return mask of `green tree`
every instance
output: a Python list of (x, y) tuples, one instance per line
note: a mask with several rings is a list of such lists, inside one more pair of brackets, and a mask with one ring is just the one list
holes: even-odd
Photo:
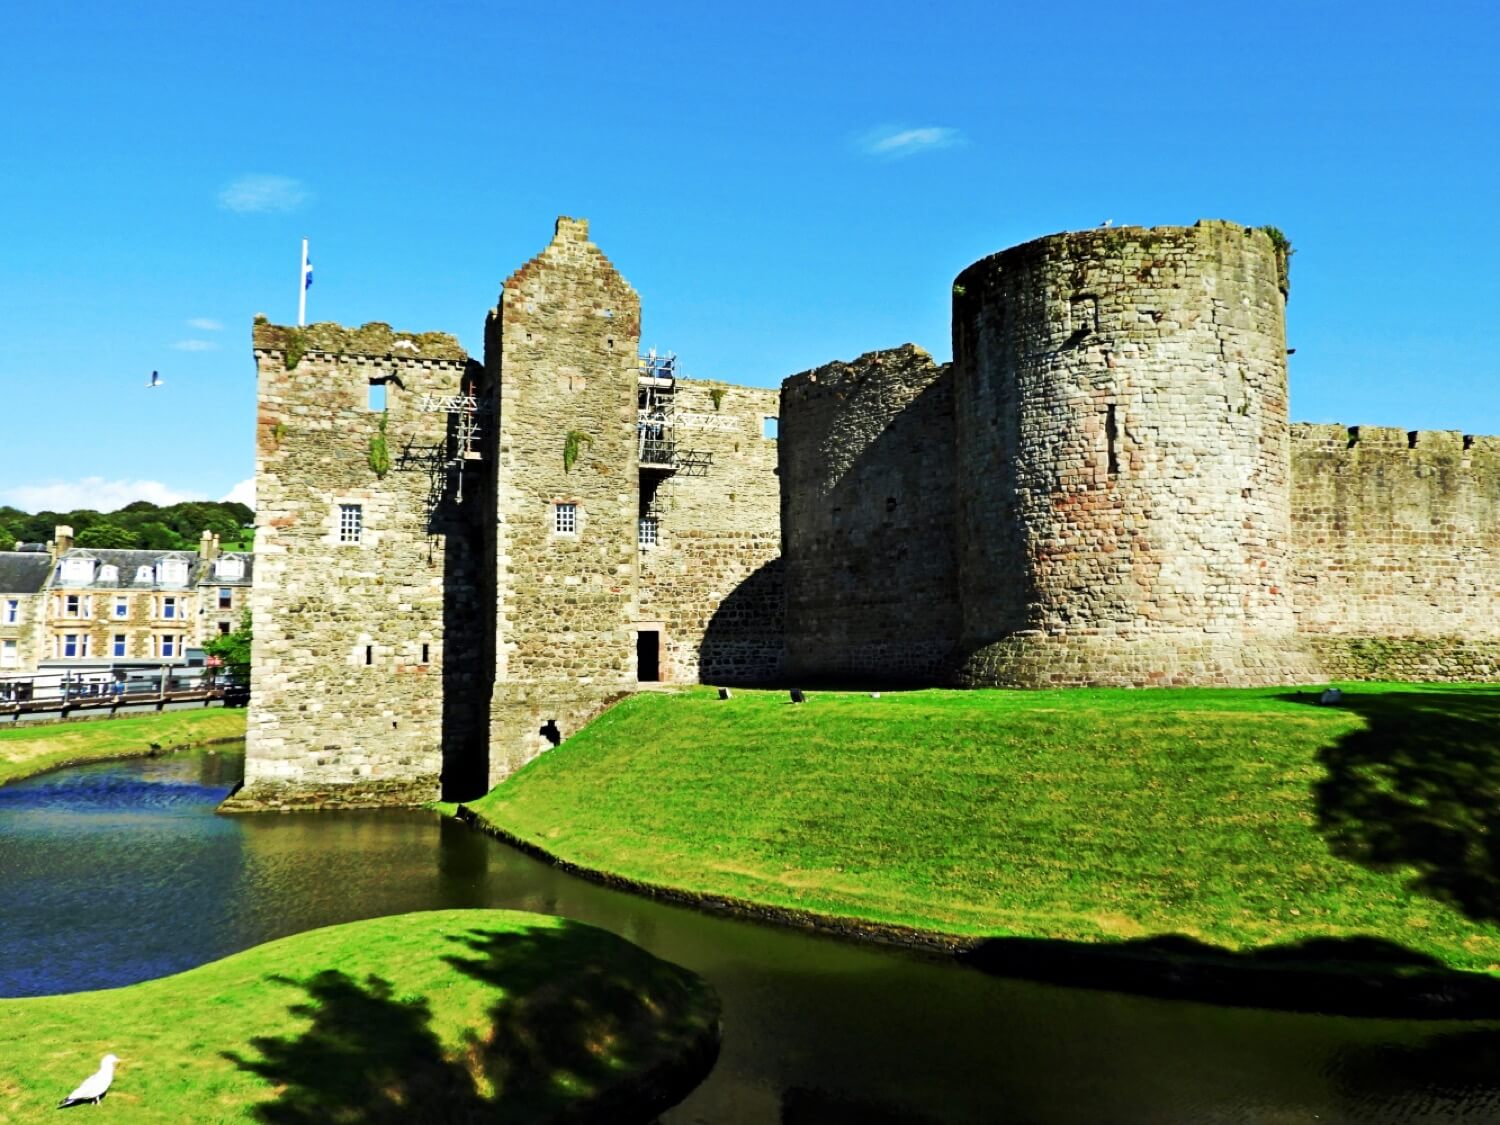
[(0, 523), (0, 551), (9, 551), (13, 550), (15, 544), (20, 538), (19, 534), (7, 523)]
[(212, 638), (203, 645), (204, 652), (209, 656), (218, 658), (223, 664), (229, 679), (235, 684), (247, 684), (249, 680), (250, 657), (253, 631), (250, 612), (247, 608), (243, 613), (238, 627), (232, 632)]
[(79, 547), (128, 549), (137, 547), (137, 537), (133, 532), (108, 521), (92, 524), (77, 534), (76, 543)]
[(158, 520), (141, 524), (136, 530), (142, 549), (153, 550), (182, 550), (185, 544), (180, 536)]

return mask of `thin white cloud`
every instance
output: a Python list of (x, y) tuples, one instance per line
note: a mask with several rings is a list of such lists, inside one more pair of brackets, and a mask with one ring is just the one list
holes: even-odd
[(254, 478), (249, 478), (239, 482), (232, 487), (228, 493), (221, 498), (222, 502), (239, 502), (255, 509), (255, 483)]
[(210, 318), (198, 317), (200, 318), (192, 318), (186, 321), (189, 326), (200, 331), (222, 331), (224, 327), (223, 323), (217, 320)]
[(0, 492), (5, 503), (29, 512), (50, 511), (66, 511), (85, 508), (101, 511), (113, 511), (135, 501), (144, 500), (161, 506), (206, 498), (201, 492), (180, 490), (158, 481), (148, 480), (108, 480), (99, 476), (92, 476), (73, 481), (52, 480), (45, 483), (15, 486)]
[(857, 141), (857, 146), (865, 155), (887, 159), (905, 158), (923, 152), (959, 146), (967, 142), (959, 129), (945, 126), (927, 126), (912, 128), (885, 126), (865, 132)]
[(221, 206), (229, 210), (240, 213), (289, 212), (297, 209), (310, 198), (310, 192), (301, 181), (288, 176), (265, 174), (247, 174), (236, 179), (221, 191), (218, 198)]
[(197, 339), (187, 339), (175, 342), (172, 346), (175, 350), (190, 352), (203, 352), (217, 350), (220, 346), (217, 342)]

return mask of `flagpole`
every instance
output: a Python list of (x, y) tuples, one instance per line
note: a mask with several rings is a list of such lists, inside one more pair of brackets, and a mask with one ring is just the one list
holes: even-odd
[(301, 268), (299, 274), (299, 303), (298, 324), (299, 328), (305, 326), (306, 305), (308, 249), (308, 241), (305, 237), (302, 241), (301, 254)]

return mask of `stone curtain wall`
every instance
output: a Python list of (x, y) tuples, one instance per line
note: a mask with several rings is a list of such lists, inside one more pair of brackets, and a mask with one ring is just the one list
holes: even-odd
[(945, 668), (957, 640), (959, 621), (954, 524), (954, 439), (951, 371), (911, 344), (795, 375), (783, 383), (781, 463), (785, 539), (788, 675), (799, 678), (932, 681)]
[(1295, 602), (1300, 629), (1310, 636), (1331, 677), (1451, 680), (1500, 679), (1500, 438), (1444, 432), (1299, 424), (1292, 427)]
[[(491, 710), (491, 782), (498, 780), (552, 744), (542, 730), (551, 720), (562, 736), (570, 735), (602, 700), (634, 687), (638, 484), (636, 441), (639, 298), (589, 237), (586, 221), (559, 218), (551, 244), (508, 279), (487, 324), (485, 365), (498, 402), (499, 434), (496, 467), (496, 631), (495, 684)], [(559, 502), (577, 505), (577, 532), (565, 536), (554, 531), (554, 509)], [(564, 463), (570, 433), (575, 434), (576, 462)]]
[(960, 274), (953, 288), (960, 589), (963, 608), (964, 683), (1034, 684), (1294, 683), (1315, 677), (1314, 664), (1292, 635), (1284, 306), (1275, 249), (1265, 233), (1214, 220), (1190, 228), (1106, 229), (1046, 237), (980, 261)]
[(766, 436), (764, 419), (777, 417), (781, 406), (777, 390), (741, 387), (719, 382), (682, 379), (677, 380), (675, 441), (679, 450), (710, 454), (711, 463), (699, 468), (681, 468), (658, 484), (659, 544), (641, 548), (639, 621), (642, 628), (659, 627), (662, 637), (662, 680), (669, 682), (752, 683), (772, 681), (781, 674), (784, 651), (777, 440)]
[[(259, 378), (256, 474), (257, 506), (256, 558), (251, 599), (254, 633), (245, 786), (225, 807), (240, 811), (282, 807), (414, 804), (437, 798), (443, 766), (444, 600), (451, 594), (447, 552), (453, 517), (442, 517), (443, 477), (432, 471), (448, 454), (448, 415), (421, 411), (423, 394), (454, 395), (462, 389), (467, 359), (455, 340), (440, 334), (395, 334), (382, 324), (353, 330), (318, 324), (301, 331), (257, 323), (253, 334)], [(381, 416), (367, 407), (371, 379), (387, 379), (387, 441), (392, 467), (382, 480), (371, 466), (370, 446)], [(337, 542), (339, 504), (361, 504), (364, 532), (358, 545)]]

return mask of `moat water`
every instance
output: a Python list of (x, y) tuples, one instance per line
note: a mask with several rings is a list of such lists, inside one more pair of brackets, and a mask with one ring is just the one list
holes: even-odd
[(1231, 1009), (992, 978), (946, 962), (714, 917), (609, 890), (570, 877), (434, 813), (398, 812), (218, 818), (212, 808), (241, 775), (242, 755), (222, 750), (71, 769), (0, 789), (0, 996), (26, 996), (115, 986), (174, 973), (279, 936), (341, 921), (423, 909), (501, 906), (559, 914), (609, 929), (708, 978), (723, 998), (723, 1052), (711, 1077), (663, 1122), (816, 1125), (911, 1123), (1220, 1123), (1500, 1121), (1500, 1025), (1360, 1020)]

